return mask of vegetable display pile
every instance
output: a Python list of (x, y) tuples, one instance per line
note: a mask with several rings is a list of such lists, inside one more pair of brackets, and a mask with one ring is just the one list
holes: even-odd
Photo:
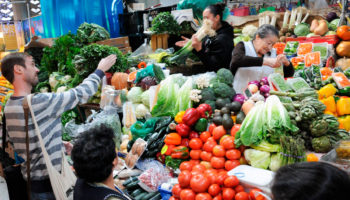
[(179, 25), (171, 14), (172, 13), (166, 12), (161, 12), (153, 19), (152, 24), (151, 31), (152, 31), (157, 34), (161, 34), (165, 33), (177, 35), (179, 34), (181, 30), (181, 26)]
[(105, 40), (110, 38), (110, 35), (108, 31), (102, 27), (96, 24), (92, 23), (91, 24), (87, 23), (82, 23), (77, 30), (77, 37), (80, 43), (81, 42), (83, 44), (87, 44), (92, 43), (98, 41)]

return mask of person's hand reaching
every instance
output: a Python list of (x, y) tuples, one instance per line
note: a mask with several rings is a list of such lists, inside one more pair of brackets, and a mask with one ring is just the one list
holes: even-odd
[(285, 66), (291, 65), (290, 64), (290, 63), (288, 59), (287, 59), (285, 55), (281, 54), (277, 56), (277, 60)]
[(115, 63), (117, 58), (116, 55), (112, 54), (113, 55), (110, 55), (102, 59), (101, 60), (98, 65), (97, 69), (99, 69), (103, 71), (104, 72), (108, 71)]
[(263, 66), (264, 65), (268, 66), (272, 68), (277, 68), (281, 66), (281, 62), (278, 62), (280, 61), (276, 58), (264, 58), (263, 62)]
[(175, 45), (180, 47), (184, 47), (189, 40), (190, 39), (183, 36), (180, 37), (184, 40), (176, 42)]

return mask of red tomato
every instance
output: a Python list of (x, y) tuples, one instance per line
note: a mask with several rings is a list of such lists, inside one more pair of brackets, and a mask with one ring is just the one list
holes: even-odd
[(200, 155), (202, 151), (200, 150), (192, 150), (191, 149), (190, 154), (191, 159), (198, 160), (200, 159)]
[(235, 187), (235, 189), (236, 193), (243, 192), (244, 192), (244, 187), (241, 185), (239, 185)]
[(203, 142), (204, 143), (208, 140), (209, 136), (210, 138), (211, 136), (210, 132), (206, 131), (205, 131), (200, 134), (200, 138)]
[(221, 186), (222, 185), (224, 185), (224, 182), (228, 175), (227, 176), (227, 172), (222, 172), (218, 173), (218, 174), (216, 178), (216, 182), (215, 183)]
[(200, 160), (191, 160), (188, 162), (191, 162), (193, 166), (198, 165), (196, 164), (200, 164)]
[(206, 167), (204, 165), (198, 164), (192, 167), (192, 171), (197, 171), (203, 173), (206, 169)]
[(206, 192), (210, 184), (210, 180), (205, 176), (203, 174), (199, 174), (192, 177), (190, 182), (190, 186), (194, 192), (200, 193), (202, 192)]
[(213, 173), (217, 174), (218, 173), (216, 169), (206, 169), (204, 172), (204, 174), (209, 173)]
[(230, 160), (235, 160), (240, 159), (241, 155), (241, 152), (239, 150), (235, 149), (231, 149), (231, 150), (226, 151), (226, 158)]
[(215, 200), (222, 200), (222, 195), (220, 194), (216, 196), (212, 199)]
[(194, 138), (190, 140), (189, 145), (190, 148), (196, 150), (200, 150), (202, 148), (203, 144), (202, 140), (198, 138)]
[(209, 137), (207, 141), (215, 142), (216, 144), (216, 141), (213, 136), (211, 137)]
[(235, 195), (235, 200), (249, 200), (249, 196), (248, 193), (244, 192), (240, 192)]
[(191, 173), (192, 177), (199, 174), (202, 174), (202, 172), (198, 171), (191, 171)]
[(200, 156), (201, 160), (210, 162), (212, 157), (212, 153), (204, 151), (202, 151)]
[(217, 175), (217, 173), (209, 172), (208, 173), (204, 173), (205, 176), (210, 180), (210, 184), (215, 184)]
[(249, 192), (249, 196), (251, 200), (265, 200), (266, 198), (262, 195), (257, 192), (263, 192), (259, 189), (253, 189)]
[(221, 157), (212, 157), (211, 161), (210, 161), (213, 168), (217, 169), (221, 169), (225, 167), (225, 158)]
[(204, 166), (205, 166), (206, 169), (211, 169), (212, 167), (210, 163), (211, 162), (205, 161), (201, 161), (200, 164)]
[(190, 189), (183, 189), (180, 194), (180, 200), (195, 200), (195, 195), (194, 191), (193, 191)]
[(212, 184), (211, 186), (210, 184), (208, 191), (211, 196), (218, 196), (216, 195), (220, 194), (221, 190), (221, 187), (217, 184)]
[(182, 146), (188, 147), (189, 145), (189, 139), (187, 138), (182, 138), (181, 143)]
[(226, 134), (226, 132), (225, 128), (221, 125), (219, 126), (218, 126), (213, 129), (213, 133), (212, 134), (215, 140), (219, 140), (220, 138)]
[(180, 185), (178, 184), (177, 184), (173, 186), (172, 191), (173, 196), (177, 198), (180, 198), (180, 193), (182, 189)]
[(208, 152), (212, 152), (214, 147), (218, 144), (214, 141), (211, 141), (208, 139), (203, 146), (203, 150)]
[(239, 183), (239, 181), (237, 177), (235, 176), (229, 176), (225, 179), (224, 184), (224, 186), (230, 188), (236, 187)]
[(240, 162), (237, 160), (227, 160), (225, 163), (225, 168), (228, 172), (229, 171), (240, 165)]
[(226, 137), (221, 140), (220, 141), (220, 145), (221, 145), (227, 150), (235, 148), (234, 139), (235, 138), (231, 136), (227, 136), (229, 137)]
[(190, 184), (191, 179), (192, 175), (190, 171), (186, 170), (184, 171), (183, 171), (179, 174), (178, 179), (178, 181), (181, 187), (184, 188), (188, 187)]
[(185, 170), (192, 171), (193, 163), (192, 163), (188, 161), (184, 161), (186, 162), (182, 162), (180, 165), (180, 170), (183, 171)]
[(235, 196), (235, 191), (231, 188), (223, 188), (223, 190), (222, 194), (223, 200), (234, 200)]
[(195, 200), (212, 200), (212, 197), (207, 193), (200, 193), (196, 195)]
[(231, 132), (231, 136), (235, 137), (236, 134), (239, 130), (241, 128), (241, 124), (236, 124), (232, 127)]
[(212, 134), (214, 129), (214, 128), (218, 127), (213, 123), (211, 124), (210, 124), (208, 129), (210, 134)]
[(178, 198), (176, 198), (173, 196), (172, 196), (168, 199), (171, 200), (178, 200)]
[(213, 152), (214, 156), (220, 157), (224, 157), (226, 152), (225, 153), (225, 149), (224, 147), (220, 145), (216, 145), (215, 147), (214, 145)]
[(190, 140), (194, 138), (199, 138), (199, 134), (196, 132), (195, 131), (191, 131), (189, 135), (189, 138)]

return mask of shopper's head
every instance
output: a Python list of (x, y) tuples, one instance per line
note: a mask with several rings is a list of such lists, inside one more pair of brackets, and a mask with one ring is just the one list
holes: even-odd
[(255, 34), (253, 39), (254, 41), (254, 46), (258, 54), (264, 55), (272, 50), (274, 44), (278, 41), (278, 37), (279, 35), (278, 31), (275, 27), (271, 25), (265, 24), (258, 28), (257, 32)]
[(35, 66), (35, 62), (33, 58), (29, 54), (23, 53), (12, 53), (4, 57), (1, 63), (1, 72), (4, 77), (11, 83), (13, 84), (15, 81), (19, 81), (21, 83), (25, 83), (34, 86), (38, 83), (38, 75), (39, 69)]
[(114, 140), (114, 134), (112, 129), (105, 126), (106, 125), (101, 125), (101, 126), (94, 128), (82, 133), (77, 139), (74, 144), (71, 155), (74, 163), (73, 166), (76, 172), (78, 177), (87, 181), (88, 182), (101, 182), (107, 179), (111, 174), (114, 167), (117, 163), (117, 158)]
[(215, 30), (218, 30), (220, 26), (223, 19), (223, 15), (226, 5), (223, 3), (218, 3), (208, 6), (203, 12), (203, 19), (207, 19), (213, 22), (212, 28)]
[(347, 173), (329, 164), (321, 162), (306, 162), (304, 163), (298, 163), (282, 167), (276, 172), (272, 189), (272, 193), (274, 197), (274, 200), (326, 200), (335, 199), (333, 200), (347, 199), (350, 193), (350, 179)]

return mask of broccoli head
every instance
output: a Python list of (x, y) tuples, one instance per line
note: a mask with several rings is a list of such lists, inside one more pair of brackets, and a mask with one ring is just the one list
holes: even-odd
[(217, 74), (217, 78), (219, 82), (224, 83), (230, 86), (232, 86), (234, 78), (234, 77), (231, 71), (225, 68), (222, 68), (218, 70)]
[(315, 152), (320, 153), (325, 153), (331, 150), (332, 149), (332, 145), (330, 140), (328, 136), (323, 136), (321, 137), (313, 138), (312, 141), (312, 146), (315, 151)]
[(227, 98), (232, 99), (233, 97), (236, 93), (234, 89), (228, 85), (224, 83), (214, 83), (212, 86), (213, 89), (216, 97)]
[(208, 88), (204, 88), (202, 91), (201, 89), (201, 95), (202, 97), (201, 101), (204, 102), (209, 101), (207, 100), (214, 101), (214, 103), (216, 99), (215, 94), (213, 89), (209, 87), (206, 87)]

